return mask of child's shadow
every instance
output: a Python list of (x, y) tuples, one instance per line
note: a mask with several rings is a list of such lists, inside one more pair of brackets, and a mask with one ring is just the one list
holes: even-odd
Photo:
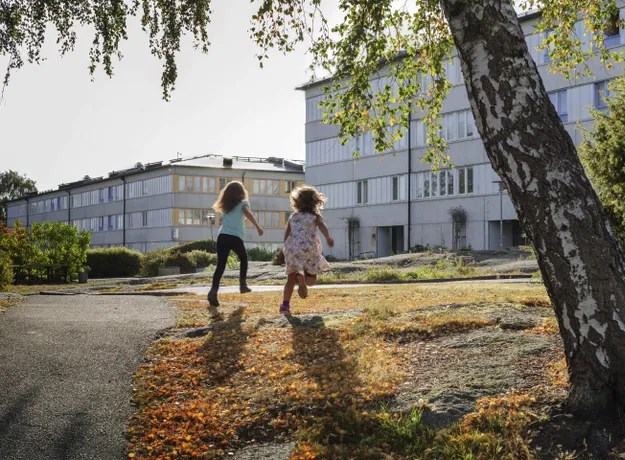
[(287, 317), (292, 327), (293, 341), (293, 348), (296, 362), (300, 363), (308, 377), (316, 381), (322, 394), (328, 395), (337, 393), (342, 396), (340, 406), (349, 406), (353, 387), (358, 387), (361, 383), (357, 373), (357, 364), (355, 359), (347, 356), (340, 340), (340, 331), (331, 328), (327, 328), (321, 316), (300, 317)]
[(215, 308), (210, 309), (212, 319), (215, 326), (208, 336), (201, 349), (209, 369), (209, 382), (214, 383), (219, 383), (227, 380), (240, 369), (239, 363), (245, 344), (249, 337), (249, 332), (242, 328), (244, 307), (238, 307), (225, 321), (223, 313)]

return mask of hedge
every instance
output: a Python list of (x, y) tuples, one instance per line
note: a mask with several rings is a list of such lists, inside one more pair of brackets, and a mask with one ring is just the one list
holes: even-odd
[(210, 238), (205, 240), (198, 240), (173, 247), (168, 250), (174, 253), (179, 253), (183, 254), (198, 250), (203, 251), (210, 253), (216, 253), (216, 242)]
[(247, 250), (248, 258), (251, 261), (272, 261), (273, 258), (277, 251), (273, 252), (263, 248), (258, 247), (254, 247)]
[(87, 265), (91, 268), (90, 277), (94, 278), (121, 277), (134, 277), (140, 272), (142, 260), (144, 256), (140, 252), (121, 247), (116, 248), (92, 249), (87, 251)]

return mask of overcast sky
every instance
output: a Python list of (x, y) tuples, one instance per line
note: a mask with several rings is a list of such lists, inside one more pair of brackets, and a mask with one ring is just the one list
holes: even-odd
[[(87, 70), (90, 34), (81, 32), (75, 52), (60, 59), (52, 36), (45, 48), (46, 61), (40, 65), (27, 65), (14, 73), (0, 109), (0, 170), (14, 169), (36, 181), (40, 191), (55, 188), (58, 184), (77, 180), (86, 175), (94, 176), (105, 175), (111, 170), (127, 168), (138, 162), (148, 162), (173, 159), (179, 151), (186, 157), (210, 153), (264, 157), (276, 156), (303, 160), (305, 155), (304, 132), (305, 110), (304, 93), (293, 89), (310, 78), (307, 68), (311, 60), (303, 48), (287, 56), (275, 54), (261, 70), (255, 57), (256, 49), (247, 32), (254, 5), (238, 1), (234, 9), (231, 2), (214, 2), (213, 22), (208, 26), (212, 46), (207, 56), (193, 50), (189, 42), (178, 58), (178, 81), (170, 103), (162, 101), (160, 87), (161, 63), (149, 53), (146, 36), (133, 18), (129, 25), (129, 40), (122, 44), (124, 59), (115, 65), (115, 75), (111, 80), (100, 71), (92, 83)], [(0, 58), (0, 68), (5, 69), (7, 60)]]

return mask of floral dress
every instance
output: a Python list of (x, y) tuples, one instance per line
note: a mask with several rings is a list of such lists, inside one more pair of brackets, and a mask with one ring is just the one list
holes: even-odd
[(322, 253), (322, 244), (316, 230), (316, 215), (310, 213), (296, 212), (291, 216), (290, 223), (291, 232), (285, 242), (284, 251), (287, 273), (301, 273), (305, 272), (312, 275), (318, 274), (329, 269), (329, 265)]

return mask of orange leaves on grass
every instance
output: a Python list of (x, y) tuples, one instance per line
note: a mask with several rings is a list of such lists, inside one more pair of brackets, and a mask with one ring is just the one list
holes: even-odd
[[(245, 440), (269, 440), (278, 436), (292, 434), (315, 425), (326, 411), (365, 407), (374, 401), (386, 399), (395, 393), (395, 381), (392, 372), (387, 371), (384, 379), (363, 375), (358, 365), (360, 355), (364, 349), (381, 346), (342, 339), (339, 332), (332, 329), (299, 327), (256, 329), (242, 322), (240, 313), (235, 312), (203, 339), (159, 341), (152, 347), (148, 362), (138, 371), (135, 398), (140, 408), (129, 426), (130, 450), (137, 459), (168, 458), (216, 458), (226, 454)], [(379, 361), (388, 359), (380, 356)]]

